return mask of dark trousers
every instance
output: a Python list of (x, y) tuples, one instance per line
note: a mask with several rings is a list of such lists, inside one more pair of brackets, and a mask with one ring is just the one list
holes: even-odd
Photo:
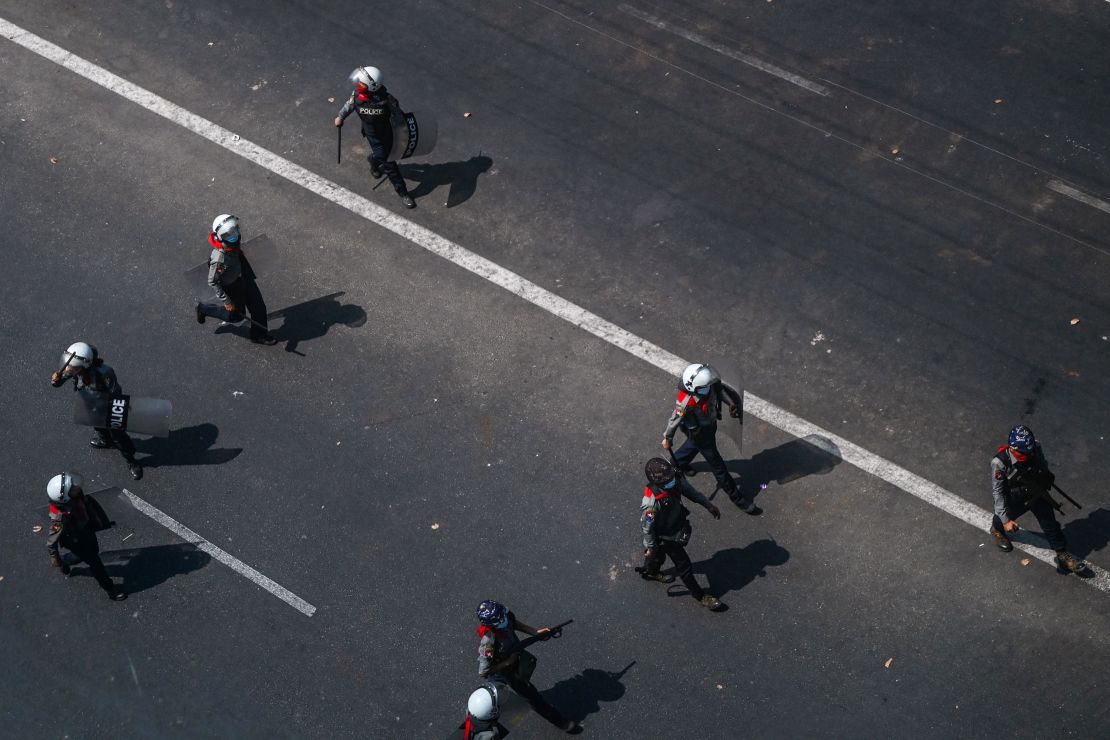
[(204, 303), (200, 305), (201, 314), (236, 324), (244, 318), (245, 312), (249, 312), (251, 320), (250, 329), (250, 338), (262, 338), (268, 334), (267, 309), (263, 298), (255, 280), (244, 275), (232, 283), (223, 287), (230, 300), (236, 305), (237, 312), (229, 312), (222, 304)]
[(560, 712), (543, 698), (537, 688), (530, 682), (524, 682), (514, 679), (507, 682), (513, 691), (526, 700), (532, 708), (536, 712), (549, 722), (561, 728), (565, 726), (566, 720)]
[(692, 573), (692, 566), (691, 561), (683, 546), (676, 542), (661, 540), (659, 545), (652, 549), (652, 555), (645, 557), (644, 568), (646, 573), (651, 575), (658, 574), (668, 555), (675, 567), (676, 575), (686, 587), (695, 599), (700, 600), (705, 595), (703, 590), (697, 582)]
[(728, 471), (724, 461), (717, 448), (715, 434), (706, 433), (700, 435), (688, 436), (685, 442), (674, 454), (674, 459), (680, 468), (685, 467), (700, 453), (710, 466), (718, 485), (729, 497), (735, 504), (743, 506), (746, 502), (742, 502), (736, 483)]
[(99, 546), (95, 533), (89, 532), (63, 545), (72, 552), (79, 562), (84, 562), (89, 568), (91, 573), (101, 587), (107, 592), (115, 591), (116, 587), (108, 574), (99, 554)]
[(129, 463), (133, 461), (136, 450), (133, 442), (125, 431), (105, 428), (93, 428), (97, 438), (103, 442), (109, 443), (119, 450), (125, 459)]
[(408, 194), (407, 186), (395, 161), (385, 161), (393, 142), (391, 133), (385, 138), (380, 138), (376, 136), (365, 136), (372, 152), (367, 158), (371, 165), (381, 168), (398, 194), (403, 195)]
[[(1033, 501), (1028, 507), (1021, 502), (1015, 501), (1008, 497), (1007, 504), (1007, 512), (1011, 519), (1015, 520), (1027, 511), (1032, 512), (1039, 523), (1050, 547), (1057, 551), (1066, 549), (1066, 540), (1061, 526), (1056, 519), (1053, 507), (1045, 498), (1039, 498)], [(992, 527), (1003, 532), (1003, 524), (996, 514), (992, 519)]]

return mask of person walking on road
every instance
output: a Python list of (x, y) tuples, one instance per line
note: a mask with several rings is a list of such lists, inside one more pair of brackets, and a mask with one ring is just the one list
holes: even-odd
[(278, 342), (268, 331), (267, 308), (256, 281), (256, 276), (241, 248), (240, 223), (238, 217), (230, 214), (220, 214), (213, 222), (208, 241), (212, 249), (209, 260), (208, 284), (212, 287), (219, 304), (197, 303), (195, 309), (197, 323), (204, 324), (206, 317), (217, 318), (230, 323), (239, 323), (250, 314), (250, 339), (254, 344), (273, 345)]
[(689, 473), (689, 464), (699, 452), (710, 466), (718, 485), (741, 510), (753, 516), (761, 514), (762, 510), (749, 498), (741, 494), (718, 449), (716, 441), (717, 421), (721, 419), (722, 396), (728, 396), (730, 417), (739, 417), (743, 403), (738, 391), (723, 382), (717, 372), (707, 364), (691, 364), (682, 372), (675, 407), (666, 426), (662, 446), (664, 450), (672, 451), (674, 434), (681, 428), (687, 439), (673, 455), (676, 464), (681, 471)]
[(471, 693), (468, 699), (466, 716), (463, 723), (449, 736), (447, 740), (499, 740), (508, 734), (507, 729), (499, 723), (500, 709), (500, 691), (503, 689), (494, 683), (487, 683)]
[[(97, 394), (124, 395), (113, 368), (105, 364), (94, 346), (84, 342), (75, 342), (68, 347), (62, 358), (62, 368), (51, 375), (51, 386), (59, 387), (72, 379), (75, 391), (90, 397)], [(128, 466), (131, 477), (136, 481), (143, 477), (143, 468), (135, 459), (136, 450), (132, 440), (124, 429), (94, 428), (94, 435), (89, 444), (96, 449), (106, 449), (114, 447), (120, 451)]]
[(403, 116), (402, 110), (396, 98), (385, 89), (382, 72), (377, 67), (363, 66), (355, 69), (350, 76), (350, 80), (356, 87), (340, 110), (334, 122), (336, 127), (341, 127), (345, 119), (353, 112), (357, 112), (362, 124), (362, 134), (367, 139), (371, 152), (368, 158), (373, 179), (380, 179), (384, 171), (406, 208), (412, 209), (416, 206), (398, 166), (390, 157), (394, 141), (393, 129)]
[(60, 569), (63, 575), (70, 576), (70, 565), (60, 552), (60, 547), (66, 547), (76, 558), (76, 562), (85, 562), (95, 579), (111, 600), (120, 601), (126, 599), (126, 594), (116, 586), (108, 574), (99, 554), (99, 544), (95, 532), (112, 527), (114, 522), (109, 521), (102, 507), (91, 497), (85, 495), (82, 488), (83, 482), (80, 475), (64, 472), (55, 476), (48, 482), (47, 493), (50, 504), (49, 508), (50, 528), (47, 544), (52, 566)]
[(703, 494), (688, 483), (683, 475), (670, 463), (660, 458), (652, 458), (644, 465), (647, 482), (641, 503), (641, 527), (645, 551), (643, 566), (635, 569), (644, 579), (667, 583), (673, 582), (674, 577), (660, 572), (665, 559), (669, 556), (680, 579), (695, 600), (711, 611), (718, 612), (727, 607), (714, 596), (705, 593), (693, 575), (691, 561), (684, 548), (691, 536), (692, 528), (687, 518), (689, 513), (680, 498), (684, 497), (702, 506), (716, 519), (720, 519), (720, 511)]
[(480, 677), (493, 683), (506, 685), (528, 702), (532, 709), (553, 725), (570, 734), (576, 734), (582, 730), (577, 722), (567, 719), (554, 707), (546, 702), (530, 680), (536, 666), (536, 658), (525, 650), (513, 649), (519, 639), (516, 635), (517, 631), (544, 639), (552, 633), (550, 628), (533, 628), (520, 621), (503, 605), (495, 601), (486, 600), (480, 603), (476, 611), (479, 622), (478, 672)]
[(1014, 550), (1008, 535), (1019, 529), (1016, 519), (1027, 511), (1033, 513), (1041, 526), (1049, 545), (1055, 552), (1055, 562), (1062, 571), (1073, 573), (1081, 573), (1087, 570), (1087, 565), (1067, 551), (1066, 539), (1047, 494), (1056, 476), (1050, 471), (1042, 449), (1029, 428), (1021, 425), (1014, 427), (1009, 434), (1007, 444), (999, 447), (991, 460), (992, 491), (994, 511), (990, 531), (1000, 549), (1006, 552)]

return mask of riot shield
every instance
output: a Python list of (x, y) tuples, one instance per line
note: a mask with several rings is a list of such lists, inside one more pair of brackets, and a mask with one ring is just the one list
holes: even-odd
[(729, 359), (709, 363), (719, 374), (723, 383), (736, 390), (742, 399), (739, 405), (739, 417), (733, 418), (729, 412), (730, 400), (727, 395), (722, 398), (722, 418), (719, 423), (719, 429), (734, 445), (738, 456), (743, 456), (743, 430), (744, 420), (743, 389), (740, 381), (739, 362)]
[(165, 438), (169, 436), (169, 423), (172, 412), (172, 404), (169, 400), (149, 398), (133, 398), (126, 394), (113, 394), (83, 390), (75, 394), (74, 423), (83, 426), (123, 431)]
[[(244, 274), (250, 275), (252, 271), (256, 279), (262, 279), (266, 276), (280, 272), (282, 267), (282, 253), (277, 244), (266, 235), (262, 234), (245, 242), (241, 248), (242, 254), (246, 259), (243, 265)], [(206, 260), (184, 272), (184, 278), (195, 300), (202, 302), (210, 302), (214, 300), (213, 290), (208, 283), (209, 262), (206, 257), (212, 253), (210, 248), (205, 252)]]
[(438, 136), (438, 125), (436, 119), (432, 114), (424, 112), (418, 113), (404, 113), (402, 121), (393, 127), (393, 145), (386, 161), (394, 161), (427, 154), (433, 150)]

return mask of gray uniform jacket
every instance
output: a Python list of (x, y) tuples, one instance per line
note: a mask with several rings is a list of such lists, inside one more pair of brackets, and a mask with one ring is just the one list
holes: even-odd
[[(659, 537), (656, 533), (656, 519), (660, 505), (651, 487), (646, 486), (641, 504), (641, 524), (644, 549), (653, 549), (659, 545)], [(691, 485), (685, 478), (680, 476), (677, 481), (674, 488), (666, 492), (672, 496), (678, 494), (702, 506), (708, 510), (710, 503), (707, 497)]]
[(727, 396), (730, 404), (742, 406), (743, 400), (737, 390), (721, 381), (712, 386), (709, 394), (703, 398), (690, 393), (680, 388), (675, 407), (665, 429), (664, 438), (672, 441), (676, 431), (681, 427), (688, 436), (698, 432), (715, 433), (716, 423), (721, 417), (722, 394)]
[[(484, 677), (491, 667), (502, 660), (510, 649), (519, 641), (515, 631), (515, 616), (510, 610), (509, 615), (509, 624), (504, 633), (498, 633), (488, 628), (483, 629), (478, 648), (478, 675)], [(495, 674), (487, 677), (491, 680), (508, 681), (509, 676), (516, 668), (511, 665), (504, 674)]]
[(230, 252), (219, 249), (213, 249), (209, 261), (208, 283), (214, 290), (218, 300), (224, 303), (231, 302), (223, 286), (232, 284), (242, 276), (242, 266), (239, 251)]
[(47, 548), (53, 564), (61, 564), (59, 547), (76, 548), (91, 545), (95, 548), (97, 544), (95, 533), (99, 530), (108, 528), (110, 524), (104, 511), (94, 499), (83, 495), (75, 497), (65, 506), (60, 508), (52, 506), (49, 513), (50, 527), (47, 543)]
[[(994, 512), (1003, 523), (1010, 521), (1007, 509), (1008, 496), (1011, 490), (1011, 481), (1017, 471), (1015, 462), (1008, 448), (1004, 448), (991, 459), (991, 477)], [(1047, 471), (1048, 465), (1040, 445), (1036, 444), (1034, 451), (1030, 455), (1029, 465), (1031, 469)]]

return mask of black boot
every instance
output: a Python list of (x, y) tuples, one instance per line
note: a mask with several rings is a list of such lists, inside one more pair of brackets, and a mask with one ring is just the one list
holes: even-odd
[(127, 594), (123, 591), (115, 587), (107, 592), (108, 598), (113, 601), (121, 601), (127, 599)]
[(651, 572), (642, 567), (636, 567), (635, 571), (640, 574), (643, 579), (655, 581), (666, 584), (673, 583), (675, 579), (673, 575), (660, 573), (661, 572)]
[(1065, 550), (1057, 550), (1055, 560), (1058, 567), (1063, 571), (1073, 573), (1081, 573), (1087, 570), (1087, 564), (1083, 561), (1076, 558)]
[(114, 447), (113, 443), (109, 438), (100, 436), (98, 435), (91, 439), (89, 443), (93, 448), (100, 449), (106, 449)]
[(999, 530), (992, 526), (990, 529), (990, 533), (994, 538), (999, 549), (1005, 552), (1009, 552), (1013, 550), (1013, 546), (1012, 543), (1003, 531)]
[(413, 209), (417, 206), (414, 200), (408, 193), (402, 193), (398, 195), (400, 195), (402, 203), (407, 209)]
[(372, 160), (370, 163), (371, 173), (372, 179), (378, 179), (382, 178), (383, 174), (380, 164)]
[(206, 317), (204, 313), (202, 312), (200, 303), (197, 303), (195, 307), (195, 315), (197, 322), (201, 324), (205, 323)]
[(143, 477), (144, 471), (142, 465), (133, 459), (128, 461), (129, 472), (132, 478), (137, 481)]

